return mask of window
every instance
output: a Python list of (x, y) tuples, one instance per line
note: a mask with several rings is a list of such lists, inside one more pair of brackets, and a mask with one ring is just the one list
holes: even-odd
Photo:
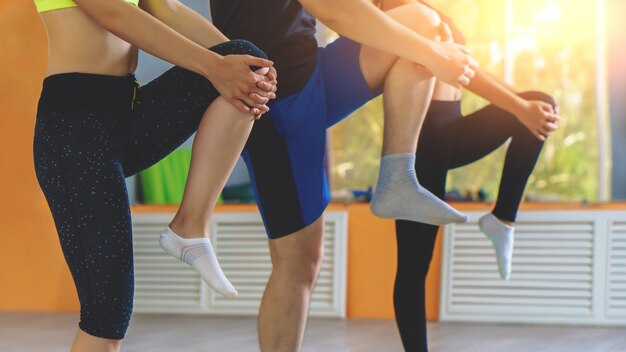
[[(595, 200), (604, 198), (608, 194), (606, 175), (608, 146), (598, 142), (607, 140), (606, 81), (603, 74), (605, 55), (602, 45), (604, 41), (604, 1), (574, 0), (446, 0), (430, 0), (431, 4), (452, 18), (467, 38), (467, 43), (484, 69), (512, 84), (520, 91), (541, 90), (553, 95), (560, 105), (562, 119), (559, 129), (547, 142), (528, 185), (526, 195), (531, 200)], [(363, 188), (376, 184), (382, 139), (383, 121), (382, 100), (376, 99), (331, 130), (332, 154), (332, 189)], [(501, 148), (474, 164), (449, 172), (448, 190), (455, 188), (463, 192), (485, 190), (490, 199), (496, 199), (505, 149)], [(463, 113), (471, 112), (487, 104), (483, 99), (465, 91), (463, 99)]]

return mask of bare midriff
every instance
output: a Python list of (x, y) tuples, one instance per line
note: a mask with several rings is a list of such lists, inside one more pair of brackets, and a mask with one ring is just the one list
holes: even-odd
[(48, 61), (46, 76), (62, 73), (75, 72), (120, 76), (126, 75), (135, 71), (137, 64), (137, 48), (104, 29), (91, 19), (78, 8), (74, 7), (45, 12), (40, 14), (47, 30), (48, 42)]

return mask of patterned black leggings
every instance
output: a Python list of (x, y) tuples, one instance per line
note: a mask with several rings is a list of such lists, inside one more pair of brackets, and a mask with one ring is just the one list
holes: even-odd
[[(158, 162), (185, 141), (197, 128), (205, 110), (220, 95), (204, 77), (179, 67), (175, 67), (144, 86), (137, 87), (133, 76), (123, 77), (77, 73), (53, 75), (45, 79), (38, 109), (34, 143), (34, 155), (36, 175), (50, 207), (56, 226), (64, 256), (73, 276), (81, 306), (79, 328), (94, 336), (111, 339), (122, 339), (128, 326), (132, 310), (134, 285), (132, 239), (129, 205), (124, 179)], [(210, 49), (222, 55), (245, 54), (266, 58), (265, 54), (249, 42), (236, 40), (218, 45)]]
[[(495, 106), (491, 105), (462, 118), (459, 101), (433, 101), (426, 117), (420, 137), (416, 158), (416, 173), (421, 184), (437, 196), (443, 199), (448, 170), (466, 165), (482, 158), (511, 138), (507, 151), (497, 200), (493, 214), (499, 218), (515, 222), (517, 212), (528, 179), (544, 144), (536, 138), (511, 114)], [(425, 305), (425, 282), (438, 230), (437, 226), (408, 221), (396, 221), (396, 228), (398, 255), (398, 266), (394, 294), (394, 304), (397, 323), (405, 350), (412, 352), (424, 352), (428, 350), (427, 343)], [(519, 95), (526, 99), (543, 101), (555, 106), (554, 100), (548, 95), (538, 92), (527, 92)]]

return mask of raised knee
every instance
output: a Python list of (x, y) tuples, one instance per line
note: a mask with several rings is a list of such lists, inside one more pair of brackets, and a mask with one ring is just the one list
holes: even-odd
[(440, 32), (440, 27), (442, 20), (438, 13), (431, 8), (419, 2), (415, 2), (392, 9), (387, 12), (391, 17), (408, 27), (412, 29), (419, 34), (430, 39), (434, 39), (442, 34)]
[(264, 52), (252, 43), (246, 40), (240, 39), (234, 39), (217, 45), (210, 48), (210, 50), (215, 52), (223, 56), (230, 55), (249, 55), (266, 59), (268, 59), (268, 57), (265, 52)]
[(527, 91), (519, 94), (517, 94), (521, 97), (527, 100), (531, 100), (542, 101), (551, 105), (556, 108), (556, 102), (554, 98), (548, 94), (545, 93), (540, 91)]

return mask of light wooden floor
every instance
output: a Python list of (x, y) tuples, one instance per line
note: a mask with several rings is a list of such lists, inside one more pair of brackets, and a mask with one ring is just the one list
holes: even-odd
[[(626, 328), (560, 327), (437, 323), (429, 326), (431, 352), (608, 352), (626, 352)], [(255, 318), (197, 317), (179, 316), (135, 315), (124, 345), (124, 352), (176, 352), (229, 351), (240, 352), (256, 351)], [(343, 352), (385, 352), (402, 351), (394, 322), (387, 320), (362, 320), (310, 319), (305, 341), (304, 351)], [(12, 313), (0, 313), (0, 352), (67, 352), (72, 339), (77, 318), (74, 314)]]

